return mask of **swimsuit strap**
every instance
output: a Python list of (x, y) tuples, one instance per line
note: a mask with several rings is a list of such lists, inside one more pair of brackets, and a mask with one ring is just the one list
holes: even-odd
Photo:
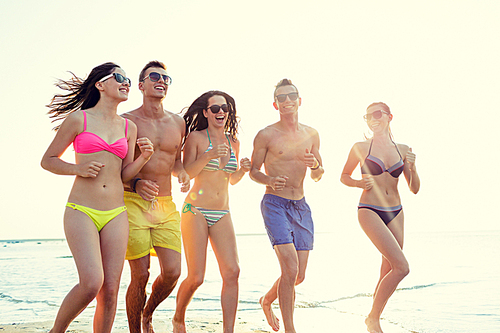
[(85, 132), (87, 127), (87, 119), (86, 112), (82, 110), (82, 112), (84, 116), (84, 128), (83, 132)]
[(391, 139), (391, 140), (395, 146), (398, 153), (401, 159), (402, 161), (403, 159), (400, 153), (396, 143)]
[(183, 208), (182, 213), (185, 213), (190, 212), (194, 215), (195, 215), (197, 214), (190, 209), (194, 206), (191, 205), (193, 204), (187, 203), (186, 202)]
[(128, 119), (124, 119), (126, 120), (125, 133), (125, 138), (127, 138), (128, 130)]
[(370, 156), (372, 146), (373, 142), (373, 140), (372, 138), (369, 149), (368, 156)]
[(207, 135), (209, 140), (209, 145), (211, 146), (212, 145), (211, 142), (210, 136), (208, 131), (208, 127), (206, 130), (207, 131)]
[(232, 147), (230, 141), (230, 140), (227, 134), (225, 134), (226, 137), (228, 141), (229, 146), (232, 152)]

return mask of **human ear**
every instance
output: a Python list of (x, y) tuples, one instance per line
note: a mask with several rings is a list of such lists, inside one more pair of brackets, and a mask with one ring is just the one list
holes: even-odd
[(277, 102), (273, 102), (273, 105), (276, 110), (278, 110), (279, 109), (277, 104), (275, 103)]

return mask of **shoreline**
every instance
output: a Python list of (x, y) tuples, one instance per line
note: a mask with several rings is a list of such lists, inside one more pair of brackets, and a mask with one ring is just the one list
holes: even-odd
[[(297, 332), (307, 333), (311, 332), (320, 333), (343, 332), (367, 332), (363, 316), (346, 313), (341, 313), (335, 310), (327, 308), (296, 308), (294, 314), (294, 321)], [(264, 314), (261, 310), (238, 311), (236, 319), (235, 333), (275, 333), (266, 322)], [(221, 311), (217, 311), (208, 316), (196, 316), (188, 317), (186, 323), (188, 333), (208, 333), (223, 332)], [(42, 322), (0, 324), (0, 332), (4, 333), (35, 332), (48, 332), (54, 321), (44, 321)], [(66, 332), (75, 333), (83, 333), (92, 332), (92, 322), (76, 318)], [(153, 320), (153, 326), (156, 332), (172, 332), (171, 318), (160, 317), (156, 316)], [(385, 333), (406, 333), (413, 332), (382, 319), (382, 325)], [(126, 322), (119, 322), (115, 321), (112, 332), (117, 333), (128, 333), (128, 328)], [(277, 316), (282, 317), (278, 309), (274, 309)], [(283, 326), (279, 332), (284, 332)]]

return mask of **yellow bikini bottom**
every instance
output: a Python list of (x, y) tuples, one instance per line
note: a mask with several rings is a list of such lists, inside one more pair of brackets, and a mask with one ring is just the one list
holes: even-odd
[(124, 211), (127, 210), (126, 206), (119, 207), (111, 210), (104, 211), (98, 210), (80, 205), (68, 202), (66, 206), (82, 212), (86, 214), (94, 223), (99, 233), (105, 225)]

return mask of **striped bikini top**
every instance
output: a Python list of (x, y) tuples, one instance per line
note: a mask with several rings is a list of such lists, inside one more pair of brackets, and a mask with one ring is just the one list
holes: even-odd
[[(211, 171), (222, 171), (230, 173), (234, 173), (237, 169), (238, 166), (236, 157), (231, 147), (230, 141), (226, 133), (226, 137), (228, 141), (230, 148), (230, 157), (227, 163), (224, 167), (225, 168), (220, 169), (220, 158), (211, 159), (205, 166), (202, 170)], [(208, 131), (208, 129), (207, 128), (207, 133), (209, 141), (209, 145), (206, 151), (204, 152), (207, 152), (213, 148)]]
[(400, 157), (400, 159), (397, 163), (390, 167), (386, 168), (384, 163), (378, 158), (372, 155), (371, 156), (371, 151), (373, 140), (372, 141), (369, 150), (368, 155), (365, 159), (364, 163), (361, 168), (362, 174), (379, 175), (387, 171), (393, 178), (398, 178), (404, 169), (404, 162), (398, 149), (396, 144), (393, 142)]
[(125, 137), (121, 138), (117, 140), (113, 143), (109, 144), (97, 134), (87, 131), (87, 116), (85, 111), (82, 111), (84, 116), (84, 128), (83, 132), (76, 136), (73, 142), (74, 149), (76, 153), (84, 154), (88, 154), (103, 151), (107, 151), (114, 154), (123, 160), (126, 157), (128, 150), (127, 131), (128, 133), (128, 120), (125, 120)]

